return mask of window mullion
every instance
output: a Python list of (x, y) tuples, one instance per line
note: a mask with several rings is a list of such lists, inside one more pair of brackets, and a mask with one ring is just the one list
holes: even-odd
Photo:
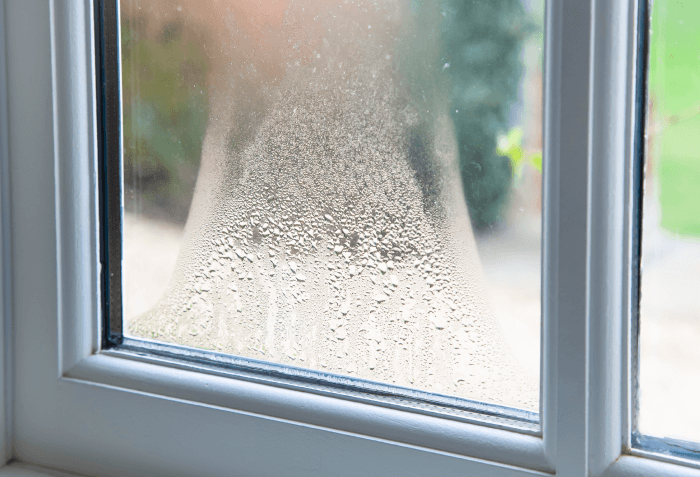
[(638, 159), (640, 143), (637, 136), (643, 133), (637, 108), (644, 108), (638, 94), (639, 83), (644, 73), (638, 66), (638, 46), (642, 40), (638, 25), (639, 4), (645, 2), (634, 0), (596, 0), (594, 12), (594, 34), (592, 70), (591, 127), (589, 267), (589, 417), (588, 421), (589, 469), (591, 474), (599, 475), (618, 458), (629, 437), (629, 388), (630, 366), (628, 341), (631, 319), (634, 252), (632, 248), (634, 216), (633, 172)]
[(544, 328), (542, 423), (547, 457), (555, 462), (558, 476), (587, 476), (587, 400), (588, 390), (587, 297), (588, 207), (590, 89), (590, 49), (592, 33), (592, 0), (547, 1), (545, 56), (545, 182), (544, 187), (545, 215), (544, 225), (543, 290)]
[(11, 353), (11, 342), (9, 334), (12, 313), (11, 302), (11, 259), (10, 238), (11, 234), (9, 161), (8, 130), (8, 110), (6, 56), (6, 45), (4, 32), (5, 24), (4, 7), (0, 5), (0, 66), (0, 382), (2, 386), (0, 393), (0, 466), (9, 460), (11, 440), (11, 416), (9, 410), (11, 400), (10, 395), (11, 373), (9, 373)]

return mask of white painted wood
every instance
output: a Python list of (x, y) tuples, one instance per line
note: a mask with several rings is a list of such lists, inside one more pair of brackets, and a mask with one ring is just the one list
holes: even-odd
[(411, 445), (468, 455), (476, 458), (547, 471), (542, 452), (541, 439), (537, 437), (471, 424), (353, 401), (239, 380), (184, 368), (177, 369), (138, 360), (119, 358), (119, 353), (111, 352), (86, 359), (68, 373), (67, 378), (88, 382), (97, 382), (120, 388), (225, 408), (231, 408), (247, 413), (269, 416), (284, 420), (300, 422), (388, 440), (398, 440)]
[(11, 250), (10, 229), (11, 225), (9, 205), (10, 191), (8, 133), (8, 125), (7, 78), (5, 52), (5, 33), (4, 29), (5, 21), (5, 0), (0, 0), (0, 383), (2, 383), (2, 392), (0, 392), (0, 463), (6, 462), (9, 458), (11, 451), (11, 400), (10, 391), (12, 384), (12, 375), (9, 368), (11, 353), (10, 327), (12, 314), (11, 299), (11, 279), (10, 275), (11, 257)]
[(62, 337), (80, 336), (59, 349), (59, 368), (62, 373), (76, 365), (80, 359), (98, 350), (99, 322), (95, 320), (99, 313), (98, 197), (95, 193), (97, 189), (97, 141), (95, 99), (96, 94), (92, 12), (91, 2), (77, 1), (58, 1), (49, 3), (51, 16), (50, 42), (52, 46), (53, 114), (55, 197), (57, 251), (56, 257), (59, 329)]
[(546, 456), (554, 465), (559, 476), (587, 476), (587, 439), (586, 432), (588, 397), (587, 375), (587, 286), (589, 174), (590, 69), (591, 63), (590, 47), (592, 31), (591, 16), (593, 2), (589, 0), (547, 1), (545, 31), (544, 158), (543, 283), (543, 380), (542, 423)]
[(675, 463), (665, 462), (655, 459), (651, 459), (633, 456), (621, 456), (611, 465), (606, 470), (603, 475), (605, 477), (632, 477), (643, 476), (666, 477), (696, 477), (700, 476), (700, 469), (679, 465)]
[[(575, 476), (598, 475), (700, 475), (700, 470), (643, 456), (622, 456), (629, 406), (628, 385), (626, 268), (629, 258), (629, 210), (629, 178), (633, 41), (635, 3), (631, 0), (552, 0), (547, 7), (545, 135), (544, 305), (542, 418), (544, 438), (349, 400), (241, 380), (148, 359), (133, 359), (115, 352), (98, 353), (97, 222), (95, 195), (95, 116), (91, 2), (87, 0), (28, 0), (5, 3), (9, 140), (7, 144), (11, 178), (13, 339), (13, 457), (29, 463), (89, 475), (256, 475), (332, 476), (337, 475), (487, 475), (499, 476), (550, 475)], [(14, 466), (0, 470), (0, 475), (28, 475)]]
[(80, 477), (79, 474), (67, 473), (43, 467), (33, 466), (20, 463), (14, 463), (14, 462), (0, 469), (0, 477)]
[(617, 1), (595, 0), (594, 5), (593, 56), (591, 76), (590, 170), (590, 202), (588, 306), (589, 362), (588, 463), (590, 475), (601, 475), (618, 458), (630, 431), (629, 427), (627, 393), (629, 376), (628, 329), (632, 319), (629, 289), (631, 283), (632, 199), (632, 165), (634, 161), (635, 107), (635, 76), (637, 65), (637, 3), (627, 0)]

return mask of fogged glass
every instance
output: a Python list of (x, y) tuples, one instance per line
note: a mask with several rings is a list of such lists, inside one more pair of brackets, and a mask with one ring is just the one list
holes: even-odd
[(126, 334), (527, 409), (538, 410), (539, 382), (541, 180), (542, 6), (539, 2), (446, 0), (357, 2), (347, 0), (261, 1), (121, 1), (125, 215), (124, 219), (123, 296)]
[(700, 303), (697, 298), (700, 287), (700, 134), (700, 49), (700, 3), (656, 0), (652, 9), (648, 96), (647, 155), (645, 174), (643, 214), (640, 322), (640, 390), (639, 429), (641, 433), (654, 436), (676, 438), (700, 442), (700, 412), (697, 405), (700, 392)]

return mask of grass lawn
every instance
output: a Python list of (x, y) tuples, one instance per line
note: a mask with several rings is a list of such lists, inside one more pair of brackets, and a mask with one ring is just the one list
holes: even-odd
[(662, 227), (675, 233), (700, 237), (700, 1), (656, 0), (653, 5), (649, 79), (650, 95), (652, 99), (654, 121), (661, 124), (663, 132), (653, 140), (659, 141), (652, 151), (652, 164), (658, 177)]
[(700, 236), (700, 115), (684, 123), (670, 127), (663, 134), (661, 141), (661, 156), (657, 162), (658, 183), (660, 188), (659, 193), (661, 205), (661, 226), (669, 231), (683, 235)]

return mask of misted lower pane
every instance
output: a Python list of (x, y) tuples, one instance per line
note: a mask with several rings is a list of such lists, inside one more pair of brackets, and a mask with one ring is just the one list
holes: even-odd
[(676, 438), (700, 442), (700, 413), (697, 408), (700, 391), (700, 302), (697, 297), (700, 286), (700, 133), (700, 3), (655, 0), (652, 7), (650, 54), (648, 78), (647, 132), (648, 138), (644, 188), (640, 319), (639, 412), (639, 432), (652, 436)]
[(375, 1), (323, 0), (225, 0), (206, 2), (191, 0), (121, 0), (125, 214), (123, 256), (125, 334), (537, 411), (539, 393), (542, 53), (542, 1), (391, 0)]

